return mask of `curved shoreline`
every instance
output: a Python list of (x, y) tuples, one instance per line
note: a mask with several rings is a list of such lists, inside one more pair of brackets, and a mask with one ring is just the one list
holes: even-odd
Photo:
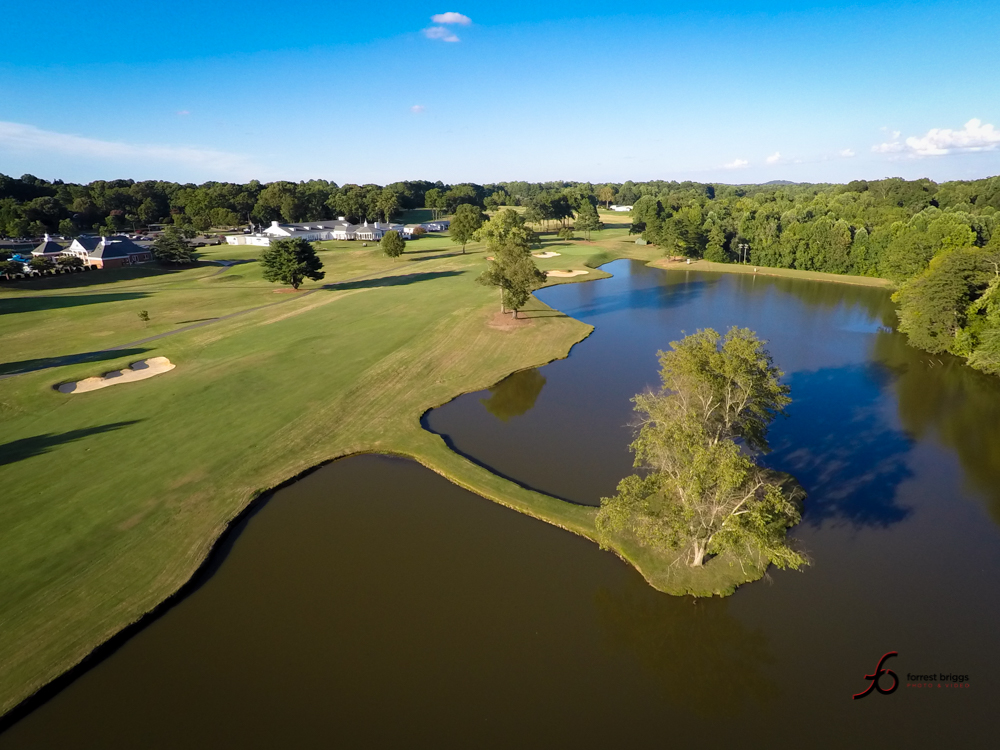
[[(385, 446), (368, 446), (349, 449), (306, 467), (269, 488), (251, 492), (237, 510), (206, 541), (204, 553), (178, 587), (154, 605), (108, 635), (80, 658), (60, 669), (55, 677), (40, 682), (36, 688), (0, 715), (0, 733), (49, 700), (64, 687), (111, 655), (134, 635), (159, 618), (200, 586), (225, 558), (225, 547), (237, 538), (240, 524), (251, 516), (277, 491), (332, 462), (357, 455), (372, 454), (403, 457), (414, 461), (472, 493), (590, 540), (634, 567), (653, 588), (672, 595), (710, 596), (731, 594), (740, 585), (760, 579), (767, 571), (752, 568), (737, 576), (729, 575), (724, 585), (709, 589), (698, 585), (698, 579), (725, 567), (735, 570), (726, 557), (715, 558), (699, 570), (688, 571), (676, 565), (676, 558), (665, 559), (653, 554), (626, 538), (607, 539), (597, 532), (594, 522), (597, 507), (580, 505), (529, 489), (450, 449), (443, 437), (422, 427), (421, 422), (426, 412), (483, 387), (477, 384), (424, 410), (413, 428), (427, 440), (423, 450), (412, 451)], [(586, 340), (595, 329), (588, 325), (590, 331), (569, 345), (564, 353), (527, 366), (539, 367), (567, 357), (576, 345)], [(571, 283), (609, 278), (609, 274), (573, 279)], [(655, 268), (656, 261), (639, 261)]]

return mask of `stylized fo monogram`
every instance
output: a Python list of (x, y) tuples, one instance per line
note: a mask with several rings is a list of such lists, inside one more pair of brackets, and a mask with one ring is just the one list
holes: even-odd
[[(864, 692), (854, 695), (853, 699), (859, 699), (865, 697), (874, 689), (880, 693), (886, 695), (893, 693), (898, 688), (898, 679), (896, 674), (890, 670), (883, 669), (883, 664), (888, 658), (898, 656), (897, 652), (893, 651), (885, 654), (879, 661), (873, 674), (869, 675), (865, 675), (865, 679), (872, 682)], [(883, 689), (879, 684), (879, 678), (884, 674), (891, 675), (893, 682), (892, 687), (888, 689)]]

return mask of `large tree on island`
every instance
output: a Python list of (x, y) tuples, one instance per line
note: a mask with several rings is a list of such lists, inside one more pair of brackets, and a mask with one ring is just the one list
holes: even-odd
[(538, 269), (531, 257), (530, 250), (536, 239), (534, 232), (527, 228), (523, 218), (512, 209), (504, 209), (485, 222), (475, 234), (475, 239), (486, 243), (488, 251), (492, 252), (494, 258), (488, 261), (488, 267), (477, 279), (478, 283), (499, 288), (501, 295), (501, 313), (505, 312), (507, 307), (511, 308), (516, 319), (518, 311), (526, 302), (534, 288), (545, 281), (545, 274)]
[(662, 391), (635, 396), (635, 409), (641, 416), (641, 430), (631, 447), (635, 454), (635, 465), (646, 471), (623, 479), (614, 498), (602, 498), (597, 526), (608, 535), (628, 531), (643, 545), (662, 550), (674, 550), (695, 567), (702, 565), (709, 554), (730, 553), (741, 563), (799, 568), (806, 560), (788, 545), (785, 532), (800, 520), (801, 489), (790, 479), (761, 467), (735, 443), (740, 439), (750, 451), (766, 451), (769, 423), (790, 403), (788, 388), (780, 383), (781, 374), (761, 341), (748, 329), (731, 328), (724, 338), (709, 328), (671, 344), (671, 352), (660, 352)]
[(162, 263), (189, 264), (195, 261), (194, 251), (183, 236), (181, 229), (175, 226), (168, 226), (154, 241), (152, 245), (152, 253), (157, 260)]
[(305, 278), (316, 281), (321, 280), (326, 274), (321, 270), (322, 264), (311, 243), (301, 238), (290, 238), (272, 241), (271, 245), (262, 252), (260, 262), (263, 268), (263, 277), (266, 281), (288, 284), (297, 290)]
[(462, 244), (462, 254), (465, 254), (467, 243), (472, 240), (476, 232), (488, 218), (477, 205), (469, 204), (461, 204), (457, 208), (449, 227), (449, 231), (452, 242)]

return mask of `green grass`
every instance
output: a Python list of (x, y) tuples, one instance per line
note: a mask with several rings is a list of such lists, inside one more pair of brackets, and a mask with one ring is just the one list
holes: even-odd
[[(141, 345), (136, 353), (105, 353), (100, 360), (57, 366), (0, 380), (0, 480), (4, 489), (0, 510), (0, 665), (0, 713), (10, 708), (178, 590), (194, 573), (226, 526), (259, 494), (325, 461), (363, 451), (408, 455), (462, 486), (505, 505), (597, 541), (593, 510), (526, 490), (449, 451), (441, 438), (420, 428), (420, 415), (464, 392), (488, 387), (513, 371), (542, 364), (564, 355), (592, 329), (533, 300), (524, 313), (531, 324), (510, 329), (493, 328), (497, 295), (472, 281), (485, 265), (481, 247), (464, 254), (445, 236), (431, 236), (407, 244), (407, 253), (395, 262), (358, 243), (319, 243), (327, 277), (295, 294), (277, 294), (252, 261), (229, 268), (205, 264), (164, 274), (152, 267), (66, 276), (0, 287), (0, 346), (3, 363), (48, 363), (186, 327), (190, 322), (265, 307)], [(760, 575), (716, 558), (702, 571), (690, 571), (623, 539), (605, 540), (661, 591), (723, 594)], [(77, 395), (60, 395), (52, 385), (103, 373), (148, 356), (167, 356), (177, 368), (152, 379)], [(562, 256), (538, 262), (542, 268), (579, 268), (596, 253), (638, 249), (611, 235), (596, 244), (549, 242)], [(206, 247), (202, 259), (252, 259), (261, 248)], [(140, 308), (151, 313), (148, 328), (137, 317)]]

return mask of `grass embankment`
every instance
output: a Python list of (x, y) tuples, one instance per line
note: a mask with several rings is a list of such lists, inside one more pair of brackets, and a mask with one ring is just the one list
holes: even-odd
[[(592, 329), (533, 300), (525, 311), (530, 325), (495, 328), (496, 294), (472, 282), (484, 265), (481, 249), (462, 256), (445, 237), (430, 237), (408, 244), (408, 253), (395, 263), (359, 243), (320, 243), (327, 278), (297, 294), (277, 294), (252, 261), (226, 269), (206, 265), (163, 273), (152, 267), (66, 276), (0, 288), (0, 372), (45, 367), (0, 381), (0, 486), (4, 486), (0, 510), (0, 713), (6, 711), (179, 589), (192, 576), (224, 529), (257, 495), (322, 462), (361, 451), (409, 455), (471, 491), (595, 540), (594, 511), (524, 489), (450, 452), (441, 438), (419, 428), (422, 413), (464, 392), (488, 387), (511, 372), (562, 357)], [(619, 554), (636, 565), (655, 587), (672, 592), (722, 593), (761, 574), (716, 560), (695, 573), (622, 540), (613, 540)], [(57, 394), (52, 385), (104, 373), (150, 356), (167, 356), (177, 369), (156, 378), (78, 395)], [(552, 243), (559, 257), (538, 261), (541, 268), (579, 268), (600, 244)], [(207, 257), (250, 260), (260, 248), (207, 248)], [(119, 352), (101, 351), (179, 328), (187, 330)], [(84, 354), (89, 361), (66, 364), (66, 357)], [(140, 309), (150, 313), (148, 328), (136, 316)], [(564, 284), (606, 275), (599, 271)]]

